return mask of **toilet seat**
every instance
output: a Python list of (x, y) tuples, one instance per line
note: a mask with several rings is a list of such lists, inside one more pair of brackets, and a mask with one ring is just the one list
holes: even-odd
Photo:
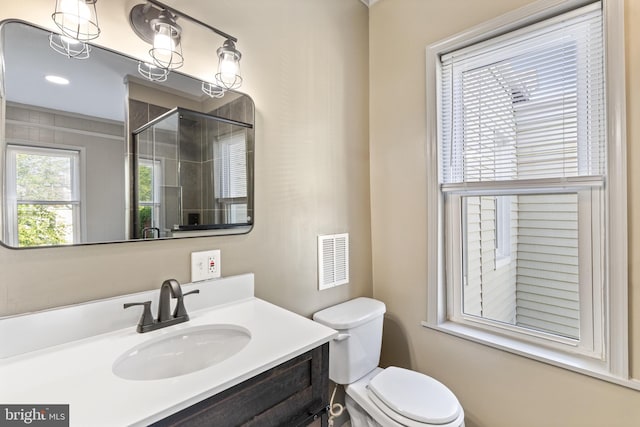
[(368, 396), (377, 407), (393, 420), (403, 425), (421, 427), (427, 425), (447, 425), (460, 417), (461, 407), (455, 395), (445, 386), (433, 378), (414, 371), (390, 366), (371, 379), (367, 387), (368, 391)]

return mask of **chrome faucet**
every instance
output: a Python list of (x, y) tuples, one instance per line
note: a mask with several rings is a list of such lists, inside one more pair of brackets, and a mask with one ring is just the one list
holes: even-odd
[[(180, 283), (175, 279), (170, 279), (165, 281), (161, 284), (157, 319), (154, 319), (150, 309), (151, 301), (139, 303), (127, 303), (123, 305), (125, 309), (132, 306), (143, 305), (144, 307), (142, 315), (137, 326), (137, 332), (143, 333), (188, 321), (189, 317), (186, 311), (183, 300), (185, 296), (199, 293), (198, 289), (183, 294)], [(177, 302), (173, 313), (171, 313), (170, 302), (172, 298), (176, 298)]]
[(170, 279), (165, 281), (161, 284), (157, 321), (160, 322), (165, 322), (172, 319), (170, 312), (170, 302), (171, 298), (179, 298), (180, 302), (183, 297), (181, 286), (176, 279)]

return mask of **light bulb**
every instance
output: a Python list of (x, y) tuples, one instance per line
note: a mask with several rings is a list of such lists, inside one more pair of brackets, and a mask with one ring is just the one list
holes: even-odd
[(86, 25), (91, 18), (91, 12), (88, 6), (85, 1), (81, 0), (62, 0), (60, 8), (62, 13), (65, 15), (65, 19), (69, 20), (69, 24), (74, 25)]
[(237, 77), (239, 68), (239, 64), (236, 60), (234, 55), (229, 53), (225, 53), (222, 58), (220, 62), (219, 71), (219, 80), (227, 86), (233, 86)]
[(171, 28), (163, 25), (159, 27), (154, 37), (153, 48), (163, 51), (168, 51), (164, 54), (169, 54), (175, 50), (175, 42), (171, 35)]
[(233, 40), (227, 39), (221, 47), (216, 51), (219, 58), (219, 62), (217, 72), (215, 76), (218, 85), (228, 89), (235, 89), (241, 86), (242, 82), (242, 78), (240, 75), (240, 66), (239, 62), (241, 58), (241, 53), (236, 49)]
[(181, 67), (183, 63), (183, 59), (180, 44), (180, 35), (181, 29), (174, 21), (168, 22), (163, 22), (159, 19), (152, 21), (152, 27), (155, 33), (153, 41), (153, 48), (149, 51), (155, 65), (165, 69), (175, 69)]

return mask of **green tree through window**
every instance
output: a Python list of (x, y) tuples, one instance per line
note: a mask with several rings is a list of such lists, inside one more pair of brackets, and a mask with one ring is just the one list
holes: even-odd
[(78, 211), (80, 203), (78, 195), (78, 180), (79, 152), (70, 150), (10, 145), (7, 150), (9, 163), (7, 180), (12, 210), (14, 217), (7, 226), (10, 227), (9, 240), (13, 244), (21, 247), (66, 244), (79, 242), (79, 218)]

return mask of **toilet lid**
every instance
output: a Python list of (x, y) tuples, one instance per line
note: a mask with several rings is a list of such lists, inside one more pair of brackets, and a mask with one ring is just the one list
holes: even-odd
[(396, 367), (388, 367), (376, 376), (369, 382), (368, 389), (378, 399), (371, 399), (375, 402), (379, 399), (386, 407), (379, 408), (396, 421), (401, 422), (396, 415), (398, 414), (412, 420), (429, 424), (444, 424), (454, 421), (460, 414), (461, 409), (458, 401), (454, 394), (443, 384), (432, 378), (417, 372)]

